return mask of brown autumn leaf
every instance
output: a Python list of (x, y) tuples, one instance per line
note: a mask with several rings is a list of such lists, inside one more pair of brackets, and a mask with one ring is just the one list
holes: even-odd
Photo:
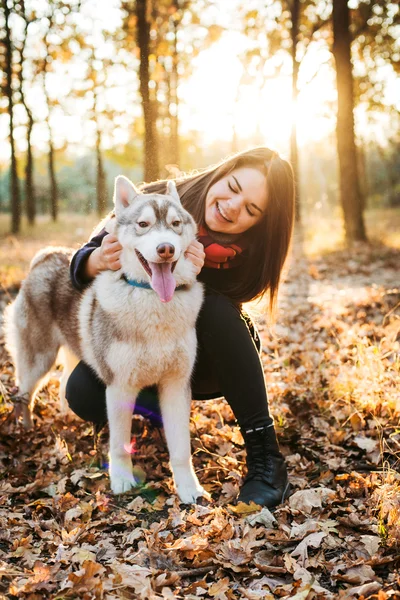
[(22, 563), (31, 568), (37, 560), (40, 555), (40, 550), (34, 547), (32, 543), (33, 539), (31, 535), (30, 536), (21, 538), (20, 540), (14, 540), (13, 545), (13, 552), (10, 553), (13, 558), (21, 559)]
[(18, 582), (10, 586), (10, 594), (19, 597), (23, 594), (32, 594), (37, 593), (52, 592), (57, 586), (54, 580), (55, 575), (59, 569), (59, 565), (57, 565), (50, 567), (39, 561), (36, 561), (34, 565), (32, 574), (27, 579), (26, 577), (20, 578)]
[(315, 488), (295, 492), (289, 499), (290, 508), (309, 514), (313, 509), (322, 507), (322, 503), (335, 497), (335, 491), (323, 487)]
[(106, 570), (102, 565), (90, 560), (85, 560), (80, 569), (68, 575), (68, 579), (61, 588), (63, 591), (67, 589), (79, 596), (89, 592), (93, 595), (94, 598), (102, 598), (103, 594), (103, 587), (102, 576)]
[(319, 548), (323, 539), (328, 534), (325, 532), (317, 532), (309, 534), (305, 537), (295, 549), (291, 552), (291, 556), (298, 557), (299, 564), (304, 567), (307, 557), (308, 559), (308, 548)]
[(138, 598), (145, 600), (151, 596), (152, 592), (150, 577), (152, 575), (152, 571), (148, 568), (136, 565), (125, 564), (117, 560), (112, 566), (113, 572), (118, 575), (121, 583), (128, 588), (130, 588), (136, 593)]
[(266, 529), (272, 529), (277, 523), (276, 519), (272, 513), (271, 513), (267, 507), (263, 507), (259, 513), (254, 513), (249, 515), (245, 518), (246, 522), (253, 526), (257, 524), (261, 524), (265, 526)]
[(238, 572), (243, 571), (242, 566), (247, 564), (251, 561), (252, 557), (251, 549), (243, 547), (243, 546), (240, 540), (229, 540), (221, 543), (215, 557), (215, 560), (221, 563), (226, 568), (232, 569), (233, 571)]
[(262, 508), (261, 506), (251, 501), (250, 503), (239, 502), (235, 505), (229, 505), (229, 510), (235, 514), (240, 516), (253, 514), (259, 512)]
[(217, 599), (217, 600), (226, 598), (225, 594), (228, 590), (230, 581), (228, 577), (225, 577), (209, 586), (207, 591), (210, 596)]
[(368, 598), (377, 594), (378, 600), (386, 600), (387, 596), (385, 592), (381, 590), (382, 584), (376, 581), (374, 581), (369, 583), (365, 583), (359, 586), (351, 587), (346, 590), (348, 597), (353, 597)]
[(375, 579), (375, 573), (373, 569), (368, 565), (360, 565), (346, 570), (341, 579), (349, 583), (356, 584), (363, 584), (370, 581)]
[(166, 547), (169, 550), (194, 551), (198, 551), (204, 549), (208, 547), (209, 543), (207, 539), (195, 533), (193, 535), (176, 540), (173, 544), (167, 544)]

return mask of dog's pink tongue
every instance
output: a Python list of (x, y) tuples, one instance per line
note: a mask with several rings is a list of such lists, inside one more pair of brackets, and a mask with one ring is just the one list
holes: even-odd
[(151, 285), (154, 290), (159, 296), (162, 302), (168, 302), (172, 300), (176, 285), (176, 282), (171, 271), (172, 263), (155, 263), (151, 262), (150, 267), (152, 272)]

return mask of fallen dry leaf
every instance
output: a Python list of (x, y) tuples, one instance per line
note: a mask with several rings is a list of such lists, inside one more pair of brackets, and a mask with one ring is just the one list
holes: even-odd
[(312, 533), (305, 537), (295, 549), (291, 552), (291, 556), (295, 557), (299, 557), (299, 564), (304, 566), (307, 558), (308, 558), (308, 548), (319, 548), (323, 538), (328, 534), (324, 532), (318, 532), (316, 533)]
[(253, 513), (247, 516), (246, 516), (245, 520), (251, 525), (260, 524), (264, 525), (266, 529), (272, 529), (277, 523), (276, 519), (270, 511), (264, 506), (259, 513)]
[(309, 514), (315, 508), (322, 507), (322, 503), (327, 501), (328, 499), (332, 499), (336, 496), (335, 491), (330, 489), (319, 487), (321, 488), (316, 488), (299, 491), (292, 495), (289, 499), (290, 508)]

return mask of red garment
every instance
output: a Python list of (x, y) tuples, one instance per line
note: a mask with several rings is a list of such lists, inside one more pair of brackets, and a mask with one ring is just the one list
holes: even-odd
[(245, 248), (237, 243), (225, 244), (223, 245), (213, 240), (204, 227), (200, 227), (199, 232), (198, 239), (203, 245), (206, 256), (204, 266), (210, 268), (221, 269), (225, 269), (237, 266), (241, 261), (242, 257), (241, 255)]

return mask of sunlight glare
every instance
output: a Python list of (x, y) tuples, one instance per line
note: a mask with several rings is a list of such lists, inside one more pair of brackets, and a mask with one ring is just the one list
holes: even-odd
[[(245, 48), (246, 40), (237, 33), (229, 32), (207, 50), (202, 52), (193, 62), (193, 75), (180, 85), (180, 95), (183, 101), (180, 114), (183, 133), (192, 130), (198, 131), (206, 142), (211, 142), (221, 139), (228, 141), (232, 139), (235, 130), (237, 136), (243, 140), (254, 139), (255, 143), (266, 144), (279, 149), (288, 147), (292, 120), (294, 111), (291, 98), (291, 80), (290, 69), (286, 69), (280, 77), (267, 77), (261, 90), (249, 78), (240, 59), (240, 54)], [(306, 83), (299, 94), (296, 113), (298, 142), (301, 146), (312, 140), (319, 140), (331, 132), (334, 127), (332, 107), (336, 97), (335, 84), (332, 72), (324, 62), (326, 57), (319, 58), (317, 51), (304, 75)]]

